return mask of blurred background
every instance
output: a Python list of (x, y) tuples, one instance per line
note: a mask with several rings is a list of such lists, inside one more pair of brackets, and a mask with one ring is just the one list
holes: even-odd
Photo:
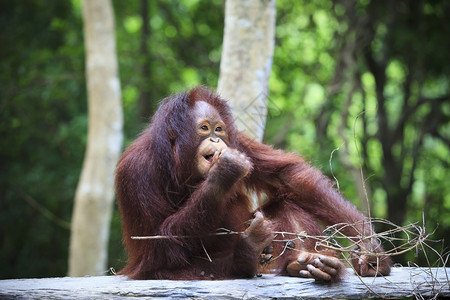
[[(277, 0), (275, 50), (269, 88), (269, 110), (264, 141), (276, 147), (300, 153), (329, 176), (335, 175), (343, 195), (366, 213), (370, 209), (373, 217), (385, 218), (398, 225), (423, 221), (435, 241), (450, 236), (450, 62), (450, 1), (430, 0), (346, 0), (299, 1)], [(0, 4), (0, 278), (66, 276), (73, 200), (82, 165), (87, 139), (87, 105), (84, 44), (81, 5), (79, 0), (37, 0), (19, 1), (4, 0)], [(181, 0), (177, 1), (114, 1), (116, 36), (125, 123), (125, 147), (133, 140), (148, 121), (161, 99), (171, 93), (182, 91), (201, 84), (215, 88), (218, 80), (224, 25), (224, 1)], [(121, 242), (120, 218), (116, 205), (111, 226), (108, 266), (119, 270), (127, 260)], [(393, 259), (405, 265), (409, 261), (428, 266), (425, 256), (412, 252)], [(447, 241), (431, 244), (436, 250), (445, 252)], [(367, 192), (369, 203), (364, 199)]]

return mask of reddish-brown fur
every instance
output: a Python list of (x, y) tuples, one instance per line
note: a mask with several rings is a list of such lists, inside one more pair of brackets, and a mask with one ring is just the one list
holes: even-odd
[[(320, 224), (355, 223), (366, 218), (351, 204), (342, 198), (326, 177), (295, 154), (286, 153), (250, 139), (236, 129), (230, 109), (226, 102), (205, 88), (200, 87), (188, 92), (175, 95), (165, 99), (149, 125), (125, 152), (117, 167), (116, 188), (123, 220), (122, 222), (124, 242), (128, 251), (128, 263), (121, 273), (135, 279), (213, 279), (251, 277), (257, 272), (259, 254), (257, 246), (272, 231), (298, 232), (301, 228), (313, 236), (322, 234)], [(253, 166), (248, 175), (242, 180), (232, 179), (239, 176), (239, 170), (230, 163), (220, 163), (220, 170), (216, 170), (222, 179), (216, 181), (206, 180), (196, 175), (195, 156), (200, 141), (196, 133), (192, 112), (195, 101), (205, 101), (216, 109), (227, 127), (228, 147), (245, 154)], [(270, 201), (260, 208), (266, 218), (274, 225), (256, 228), (251, 234), (252, 240), (236, 236), (213, 236), (217, 228), (225, 228), (236, 231), (244, 231), (253, 217), (250, 207), (249, 191), (267, 195)], [(298, 251), (286, 251), (274, 266), (286, 275), (286, 266), (297, 259)], [(348, 236), (373, 233), (371, 227), (354, 229), (348, 226), (344, 231)], [(296, 247), (309, 252), (317, 252), (314, 240), (308, 240)], [(134, 240), (130, 236), (146, 236), (165, 235), (170, 239)], [(390, 262), (386, 259), (378, 263), (380, 273), (389, 274)], [(382, 253), (382, 247), (372, 240), (373, 244), (360, 246)], [(357, 256), (353, 263), (363, 275), (375, 275), (365, 269), (361, 271)], [(276, 254), (281, 251), (282, 245), (274, 242)], [(340, 278), (338, 273), (333, 280)]]

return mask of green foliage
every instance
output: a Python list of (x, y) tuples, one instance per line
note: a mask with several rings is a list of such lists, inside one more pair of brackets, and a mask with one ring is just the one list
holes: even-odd
[(0, 67), (0, 78), (2, 85), (0, 92), (0, 162), (1, 168), (0, 179), (0, 254), (2, 265), (0, 277), (48, 276), (65, 275), (66, 267), (69, 231), (53, 224), (28, 204), (27, 199), (33, 199), (63, 220), (69, 220), (73, 196), (80, 169), (86, 140), (86, 102), (83, 73), (84, 66), (82, 28), (79, 18), (74, 17), (70, 2), (62, 1), (30, 1), (20, 4), (14, 1), (3, 1), (0, 10), (1, 33), (0, 38), (0, 54), (3, 58)]
[[(271, 83), (271, 108), (277, 111), (267, 123), (266, 140), (281, 147), (301, 152), (324, 171), (329, 172), (328, 162), (333, 149), (340, 148), (334, 154), (332, 164), (333, 170), (346, 197), (358, 205), (362, 205), (364, 196), (357, 193), (353, 186), (360, 184), (349, 170), (363, 168), (374, 217), (386, 217), (397, 223), (421, 221), (423, 210), (428, 231), (436, 230), (435, 238), (441, 238), (449, 234), (448, 205), (449, 186), (444, 183), (449, 174), (450, 121), (449, 68), (445, 57), (450, 50), (449, 27), (443, 19), (450, 6), (447, 2), (426, 1), (418, 3), (413, 1), (358, 1), (354, 4), (350, 1), (301, 1), (295, 2), (278, 0), (277, 41)], [(350, 166), (341, 163), (344, 157), (350, 162)]]
[[(277, 0), (276, 42), (270, 86), (269, 113), (265, 140), (277, 147), (300, 153), (331, 176), (330, 161), (332, 151), (331, 167), (345, 196), (358, 205), (365, 204), (355, 187), (359, 184), (350, 169), (359, 169), (360, 163), (365, 174), (373, 216), (396, 218), (402, 222), (420, 221), (424, 210), (427, 228), (431, 231), (438, 225), (434, 238), (441, 238), (450, 234), (450, 186), (444, 183), (450, 175), (450, 136), (449, 65), (446, 61), (450, 52), (449, 29), (445, 18), (450, 9), (447, 1), (358, 1), (353, 7), (350, 1), (297, 1)], [(71, 217), (72, 204), (86, 145), (87, 117), (81, 1), (6, 0), (0, 3), (0, 54), (2, 58), (0, 65), (0, 214), (0, 255), (2, 264), (0, 278), (63, 276), (66, 272), (70, 232), (63, 226)], [(158, 105), (158, 101), (169, 94), (187, 89), (199, 84), (215, 87), (218, 79), (223, 31), (223, 1), (149, 1), (145, 15), (140, 1), (115, 1), (116, 34), (125, 121), (126, 146), (136, 136)], [(112, 220), (109, 266), (119, 270), (126, 260), (121, 243), (120, 217), (116, 209)], [(369, 60), (371, 55), (380, 72), (376, 72)], [(392, 215), (399, 210), (404, 215)], [(144, 109), (142, 103), (151, 105)]]
[[(133, 138), (136, 134), (136, 126), (140, 126), (147, 121), (150, 115), (141, 115), (137, 109), (139, 98), (142, 92), (148, 92), (147, 100), (153, 105), (148, 114), (157, 108), (159, 100), (172, 93), (184, 91), (197, 85), (202, 84), (213, 87), (217, 85), (223, 32), (223, 12), (222, 1), (178, 1), (175, 5), (165, 1), (148, 1), (149, 34), (144, 42), (148, 49), (148, 54), (144, 54), (140, 51), (142, 40), (142, 30), (144, 25), (142, 19), (142, 10), (138, 1), (127, 2), (121, 1), (115, 1), (117, 47), (118, 49), (120, 75), (122, 84), (125, 115), (130, 117), (125, 119), (125, 131), (128, 137)], [(148, 71), (149, 76), (143, 76), (143, 68)]]

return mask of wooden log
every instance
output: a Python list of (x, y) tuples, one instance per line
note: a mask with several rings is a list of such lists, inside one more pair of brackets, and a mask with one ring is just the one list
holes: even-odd
[(260, 278), (212, 281), (131, 280), (121, 276), (66, 277), (60, 278), (22, 279), (0, 280), (0, 298), (21, 298), (32, 299), (36, 298), (67, 299), (106, 299), (143, 297), (154, 298), (193, 298), (202, 299), (206, 298), (221, 299), (275, 299), (300, 298), (304, 299), (329, 298), (344, 298), (348, 299), (385, 297), (392, 298), (409, 297), (419, 295), (426, 297), (432, 297), (438, 295), (442, 297), (450, 297), (450, 268), (393, 268), (391, 276), (372, 278), (360, 278), (350, 272), (342, 282), (331, 285), (317, 283), (311, 279), (306, 279), (269, 275), (264, 275)]

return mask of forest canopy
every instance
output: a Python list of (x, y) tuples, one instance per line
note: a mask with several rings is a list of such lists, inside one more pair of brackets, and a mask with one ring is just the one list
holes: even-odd
[[(364, 212), (370, 210), (373, 217), (385, 218), (398, 225), (425, 221), (425, 226), (436, 241), (450, 235), (450, 185), (446, 183), (450, 175), (450, 66), (448, 62), (450, 50), (450, 2), (433, 0), (296, 1), (278, 0), (274, 56), (269, 88), (269, 110), (264, 141), (276, 147), (300, 153), (331, 177), (336, 178), (341, 192)], [(86, 146), (88, 121), (85, 67), (85, 52), (80, 1), (9, 0), (0, 2), (0, 82), (0, 255), (2, 264), (0, 278), (66, 276), (73, 200)], [(148, 121), (163, 97), (201, 84), (215, 88), (218, 81), (224, 26), (224, 1), (181, 0), (177, 1), (118, 1), (113, 1), (116, 21), (116, 38), (124, 115), (125, 147), (129, 144)], [(121, 243), (120, 218), (116, 206), (111, 228), (108, 266), (119, 270), (127, 259)], [(410, 253), (393, 259), (403, 265), (409, 260), (419, 264), (428, 264), (424, 257)], [(449, 242), (435, 244), (436, 249), (445, 249)]]

